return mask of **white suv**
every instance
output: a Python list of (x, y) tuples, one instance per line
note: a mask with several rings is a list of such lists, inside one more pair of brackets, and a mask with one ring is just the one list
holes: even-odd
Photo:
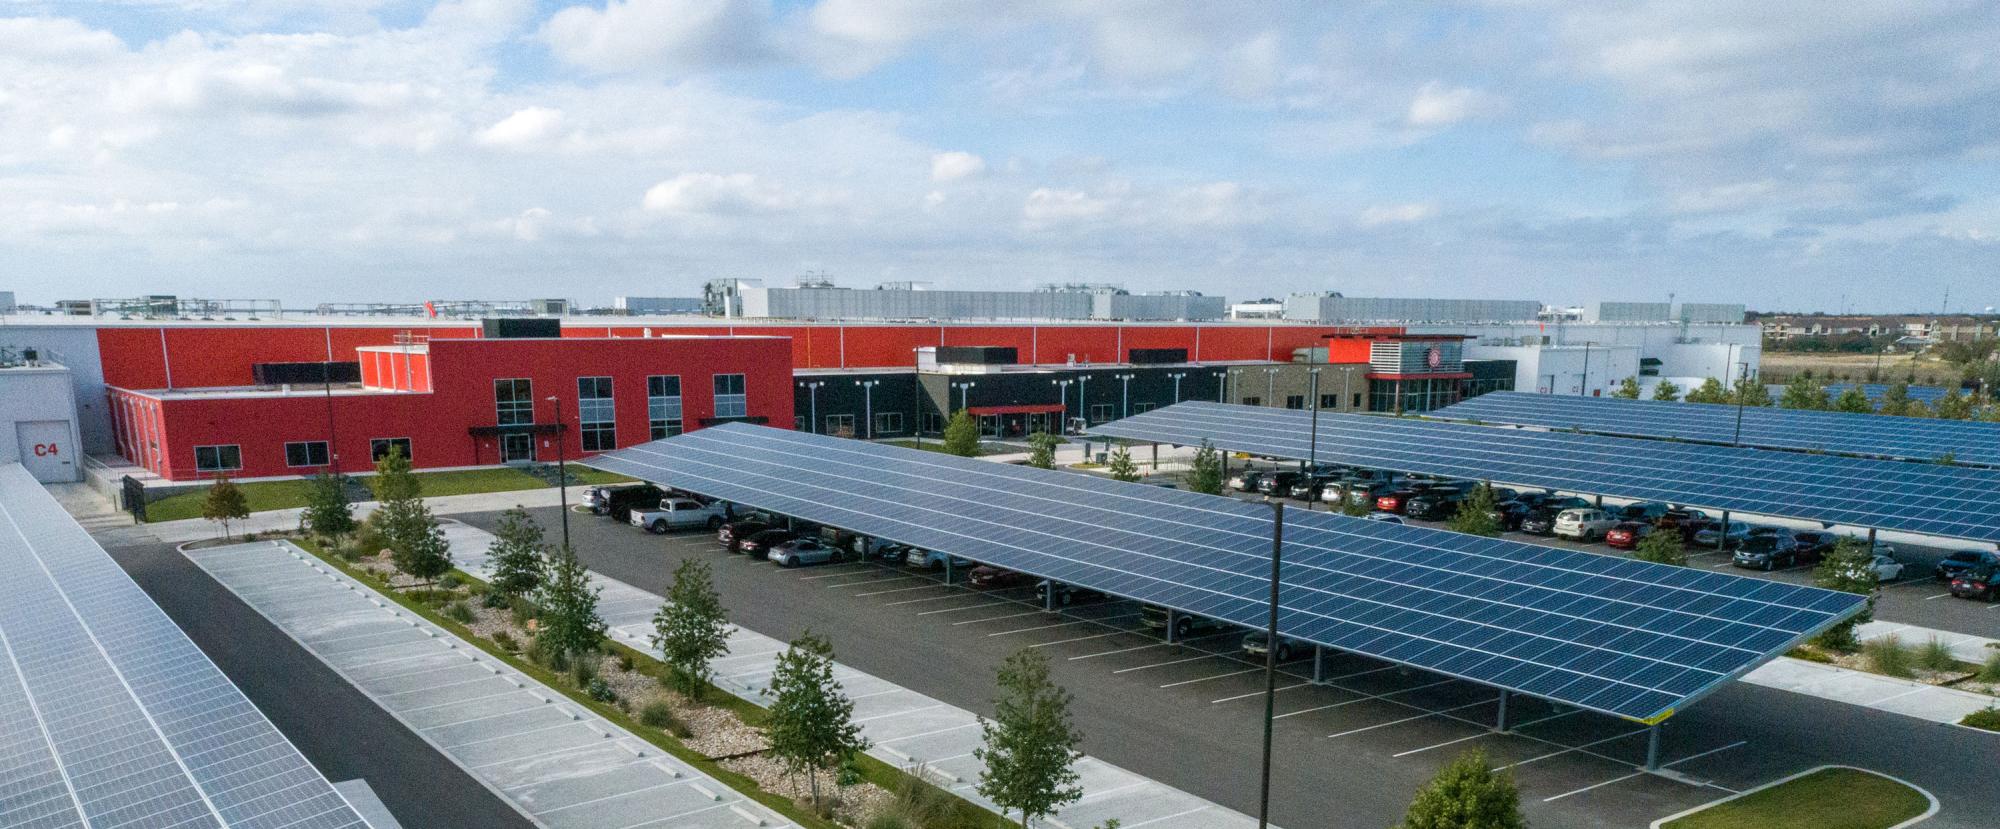
[(1578, 508), (1565, 510), (1557, 515), (1553, 528), (1554, 534), (1559, 537), (1585, 541), (1593, 541), (1603, 538), (1607, 531), (1620, 522), (1602, 510), (1591, 508)]

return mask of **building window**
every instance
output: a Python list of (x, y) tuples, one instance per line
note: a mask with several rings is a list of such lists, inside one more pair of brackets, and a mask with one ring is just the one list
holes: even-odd
[(875, 413), (874, 433), (879, 434), (893, 434), (903, 432), (903, 423), (902, 414), (898, 412)]
[(1135, 414), (1140, 414), (1152, 411), (1158, 407), (1158, 404), (1153, 402), (1134, 403), (1133, 410)]
[(807, 431), (807, 418), (803, 415), (795, 415), (795, 431)]
[(240, 446), (235, 444), (225, 445), (195, 446), (196, 469), (200, 472), (221, 472), (241, 470)]
[(747, 416), (747, 399), (745, 391), (745, 374), (716, 374), (713, 379), (715, 403), (715, 418), (739, 418)]
[(496, 423), (501, 426), (533, 424), (534, 420), (534, 400), (531, 381), (527, 379), (496, 379), (494, 383), (496, 414)]
[(1287, 395), (1285, 407), (1286, 409), (1302, 410), (1306, 408), (1306, 399), (1305, 395)]
[(616, 448), (615, 409), (612, 397), (612, 381), (610, 377), (584, 377), (578, 379), (578, 416), (582, 451), (589, 452), (609, 451)]
[(404, 458), (414, 460), (410, 438), (380, 438), (371, 440), (371, 459), (378, 462), (387, 456), (392, 449), (398, 450)]
[(843, 437), (853, 437), (855, 433), (855, 416), (851, 414), (837, 414), (825, 416), (825, 434)]
[(289, 442), (285, 444), (286, 463), (290, 467), (317, 467), (329, 465), (328, 443), (324, 441), (305, 441), (303, 442)]
[(1352, 394), (1352, 402), (1350, 406), (1351, 409), (1362, 409), (1363, 405), (1364, 393), (1357, 392)]
[(1339, 408), (1339, 395), (1335, 394), (1321, 394), (1319, 402), (1319, 408), (1324, 409), (1335, 409)]
[(945, 423), (943, 415), (938, 412), (924, 412), (922, 416), (923, 431), (927, 433), (938, 433), (943, 430)]
[(1104, 423), (1112, 419), (1112, 404), (1092, 404), (1089, 412), (1090, 424)]
[(1261, 396), (1247, 396), (1242, 399), (1242, 405), (1251, 406), (1261, 406), (1262, 404)]
[(651, 439), (656, 440), (674, 436), (683, 433), (680, 376), (649, 376), (648, 381), (648, 405)]

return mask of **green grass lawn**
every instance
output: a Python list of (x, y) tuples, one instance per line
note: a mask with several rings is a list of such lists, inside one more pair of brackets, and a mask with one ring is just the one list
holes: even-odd
[[(931, 437), (920, 442), (914, 439), (881, 441), (885, 444), (905, 448), (917, 449), (943, 453), (944, 449), (942, 441)], [(1013, 452), (1021, 452), (1026, 450), (1001, 444), (982, 442), (979, 451), (979, 455), (989, 455)]]
[(1930, 807), (1927, 798), (1918, 790), (1876, 774), (1847, 768), (1834, 768), (1822, 770), (1709, 808), (1665, 824), (1663, 829), (1886, 829), (1924, 813)]
[[(415, 473), (425, 496), (430, 497), (548, 488), (549, 483), (512, 466), (479, 469)], [(303, 507), (308, 495), (309, 481), (302, 479), (239, 483), (251, 512), (256, 512)], [(147, 521), (154, 522), (200, 518), (207, 490), (203, 488), (173, 495), (147, 504)], [(626, 476), (573, 464), (568, 472), (581, 485), (620, 483), (636, 480)]]

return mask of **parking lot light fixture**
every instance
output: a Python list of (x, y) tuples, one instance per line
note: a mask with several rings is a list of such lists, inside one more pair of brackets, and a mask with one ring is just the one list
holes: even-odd
[(1272, 500), (1267, 496), (1265, 501), (1272, 508), (1273, 516), (1269, 602), (1265, 643), (1265, 701), (1260, 802), (1258, 824), (1260, 829), (1268, 826), (1274, 729), (1277, 655), (1279, 647), (1278, 628), (1280, 592), (1280, 573), (1284, 510), (1284, 502)]
[(808, 432), (816, 434), (819, 432), (818, 423), (816, 398), (818, 389), (824, 385), (823, 381), (798, 382), (799, 387), (809, 390), (809, 407)]
[(1187, 376), (1186, 372), (1176, 372), (1165, 375), (1173, 381), (1173, 403), (1179, 403), (1181, 400), (1181, 380)]
[(865, 433), (867, 440), (873, 440), (872, 388), (879, 384), (880, 380), (856, 380), (855, 384), (864, 389), (864, 406)]
[(567, 504), (566, 437), (559, 398), (552, 395), (545, 398), (551, 403), (554, 411), (557, 434), (556, 440), (558, 451), (560, 520), (564, 547), (570, 547), (569, 512)]

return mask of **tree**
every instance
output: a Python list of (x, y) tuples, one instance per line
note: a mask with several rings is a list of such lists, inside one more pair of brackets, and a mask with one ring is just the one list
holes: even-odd
[(1755, 378), (1748, 376), (1738, 378), (1727, 402), (1754, 407), (1770, 407), (1773, 402), (1767, 387)]
[(1037, 432), (1028, 437), (1031, 449), (1027, 465), (1043, 469), (1054, 469), (1056, 448), (1064, 442), (1062, 438), (1046, 432)]
[(1483, 751), (1475, 749), (1462, 754), (1440, 770), (1433, 779), (1420, 789), (1397, 829), (1524, 829), (1529, 825), (1519, 808), (1519, 795), (1510, 774), (1492, 771), (1492, 763)]
[(224, 474), (218, 472), (203, 503), (203, 518), (220, 523), (224, 530), (226, 540), (230, 537), (230, 522), (248, 518), (249, 512), (245, 494)]
[(1204, 440), (1201, 444), (1192, 460), (1186, 481), (1187, 487), (1190, 491), (1220, 496), (1224, 485), (1220, 454), (1208, 440)]
[(427, 533), (435, 522), (421, 500), (398, 499), (382, 503), (371, 515), (369, 521), (383, 536), (399, 569), (419, 537)]
[(1873, 568), (1873, 556), (1868, 542), (1844, 536), (1816, 567), (1814, 575), (1815, 584), (1822, 588), (1868, 596), (1867, 605), (1859, 615), (1820, 634), (1814, 641), (1822, 647), (1841, 652), (1852, 652), (1860, 646), (1854, 632), (1855, 627), (1871, 620), (1879, 580)]
[(1720, 380), (1710, 376), (1698, 387), (1688, 392), (1685, 399), (1691, 403), (1722, 403), (1731, 402), (1727, 391)]
[(1121, 445), (1115, 448), (1110, 457), (1108, 471), (1113, 479), (1126, 482), (1136, 482), (1143, 478), (1127, 447)]
[(1967, 420), (1972, 417), (1974, 405), (1971, 398), (1954, 390), (1939, 398), (1935, 403), (1934, 414), (1937, 418), (1956, 420)]
[(1030, 820), (1047, 816), (1082, 797), (1074, 764), (1082, 755), (1077, 746), (1083, 737), (1073, 724), (1070, 712), (1071, 694), (1052, 682), (1046, 654), (1026, 647), (1009, 656), (1000, 667), (994, 720), (979, 719), (983, 740), (973, 754), (983, 764), (976, 790), (1001, 808), (1003, 817), (1008, 810), (1020, 812), (1020, 827), (1026, 829)]
[(1680, 531), (1675, 528), (1668, 528), (1649, 533), (1639, 541), (1635, 548), (1634, 557), (1642, 561), (1678, 566), (1687, 566), (1688, 558)]
[(548, 568), (548, 548), (542, 527), (519, 505), (502, 514), (489, 554), (492, 564), (491, 587), (494, 592), (508, 598), (532, 595), (543, 584)]
[(343, 475), (323, 470), (309, 481), (308, 502), (304, 512), (304, 522), (312, 533), (337, 543), (358, 527), (347, 494), (347, 478)]
[(860, 736), (860, 726), (853, 721), (853, 704), (833, 675), (833, 651), (828, 641), (807, 631), (791, 642), (786, 652), (779, 656), (768, 693), (773, 699), (763, 728), (771, 755), (790, 774), (808, 773), (814, 806), (819, 805), (819, 775), (852, 762), (854, 756), (868, 747), (868, 742)]
[(945, 427), (942, 439), (944, 452), (964, 457), (974, 457), (978, 455), (980, 440), (978, 421), (966, 410), (962, 409), (953, 414)]
[(1633, 400), (1640, 399), (1641, 389), (1637, 376), (1628, 376), (1621, 383), (1618, 389), (1613, 392), (1611, 397), (1620, 399)]
[(1915, 401), (1910, 398), (1908, 392), (1908, 383), (1899, 382), (1889, 386), (1884, 392), (1877, 410), (1880, 414), (1903, 416), (1908, 416), (1912, 405)]
[(1833, 403), (1833, 410), (1847, 413), (1866, 414), (1875, 412), (1874, 404), (1870, 401), (1865, 392), (1859, 385), (1852, 385), (1843, 391)]
[(1358, 501), (1350, 497), (1343, 497), (1340, 503), (1341, 512), (1345, 515), (1353, 517), (1365, 517), (1371, 512), (1369, 503)]
[(1802, 374), (1788, 384), (1779, 401), (1779, 406), (1786, 409), (1825, 410), (1832, 408), (1832, 399), (1823, 385), (1808, 375)]
[(421, 484), (412, 472), (410, 462), (398, 446), (392, 444), (387, 452), (376, 464), (377, 474), (370, 483), (378, 501), (385, 503), (400, 500), (413, 500), (421, 498)]
[(652, 644), (660, 650), (670, 671), (668, 680), (691, 698), (699, 698), (711, 675), (710, 661), (728, 651), (727, 639), (731, 632), (721, 600), (714, 587), (710, 567), (700, 560), (686, 559), (677, 567), (666, 600), (653, 618)]
[(418, 518), (406, 531), (408, 536), (392, 547), (397, 568), (414, 577), (432, 583), (452, 568), (449, 546), (441, 528), (426, 506), (419, 501), (416, 506)]
[(602, 589), (590, 583), (589, 572), (577, 558), (572, 548), (565, 545), (556, 550), (551, 562), (547, 577), (538, 594), (538, 604), (541, 610), (541, 630), (538, 637), (561, 666), (570, 659), (596, 647), (607, 627), (597, 613), (598, 596)]
[(1503, 528), (1494, 515), (1497, 504), (1496, 496), (1489, 482), (1476, 486), (1448, 523), (1453, 531), (1474, 535), (1493, 537), (1501, 535)]
[(1668, 380), (1663, 379), (1655, 384), (1652, 399), (1656, 401), (1672, 402), (1680, 400), (1681, 388)]

